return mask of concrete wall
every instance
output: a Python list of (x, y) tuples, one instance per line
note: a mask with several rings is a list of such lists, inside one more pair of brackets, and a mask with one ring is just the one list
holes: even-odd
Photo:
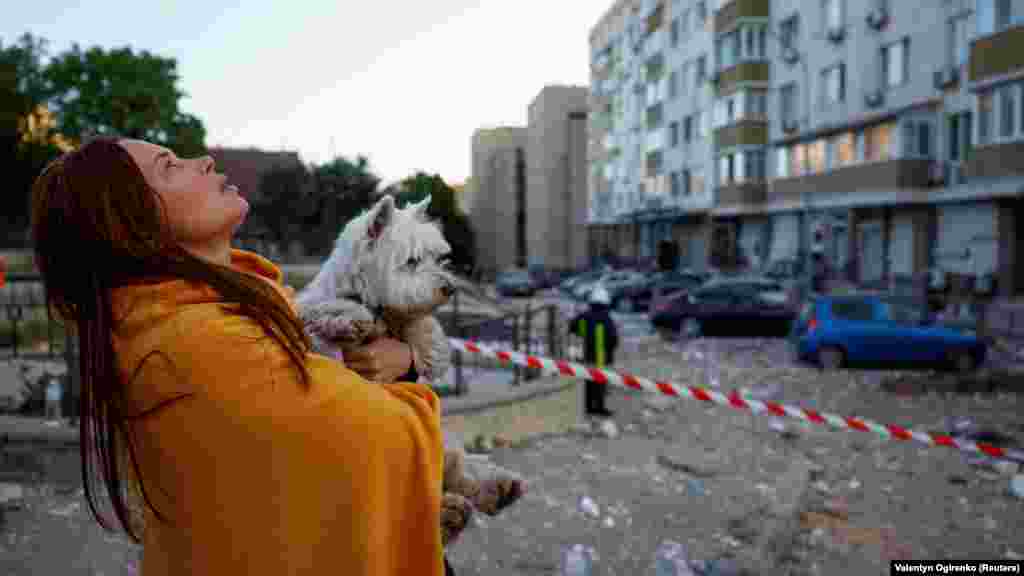
[(516, 218), (518, 209), (516, 183), (516, 148), (526, 148), (526, 129), (522, 127), (505, 127), (494, 129), (482, 129), (474, 132), (472, 143), (472, 163), (473, 209), (470, 216), (477, 237), (477, 266), (482, 270), (490, 273), (516, 265)]
[(586, 244), (585, 219), (580, 216), (586, 213), (585, 193), (587, 185), (585, 119), (570, 120), (570, 114), (586, 113), (588, 88), (579, 86), (546, 86), (529, 106), (526, 149), (527, 165), (527, 193), (526, 202), (527, 252), (528, 262), (554, 269), (576, 268), (586, 265)]

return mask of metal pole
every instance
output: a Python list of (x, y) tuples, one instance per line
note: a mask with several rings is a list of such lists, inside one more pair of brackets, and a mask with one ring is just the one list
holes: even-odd
[[(462, 352), (457, 348), (454, 353), (455, 355), (454, 361), (455, 375), (455, 392), (456, 396), (461, 396), (466, 393), (466, 389), (463, 371), (462, 360)], [(459, 291), (456, 291), (453, 297), (453, 327), (456, 337), (462, 338), (459, 310)]]
[[(519, 315), (515, 314), (513, 317), (513, 348), (516, 352), (520, 352), (520, 334)], [(518, 364), (514, 366), (514, 375), (513, 386), (519, 386), (521, 381), (521, 369)]]

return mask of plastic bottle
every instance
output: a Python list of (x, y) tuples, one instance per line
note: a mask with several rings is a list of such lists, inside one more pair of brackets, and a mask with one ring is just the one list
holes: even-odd
[(560, 576), (591, 576), (593, 568), (593, 549), (580, 544), (576, 544), (565, 549), (563, 553), (562, 571)]

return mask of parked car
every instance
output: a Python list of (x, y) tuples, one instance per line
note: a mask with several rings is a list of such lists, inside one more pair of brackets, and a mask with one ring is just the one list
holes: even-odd
[(786, 336), (795, 315), (793, 308), (787, 305), (785, 288), (781, 284), (759, 276), (718, 277), (693, 290), (676, 293), (651, 314), (651, 324), (660, 332), (683, 333), (689, 337), (730, 335), (741, 336)]
[(763, 269), (763, 275), (766, 277), (776, 281), (785, 283), (797, 281), (801, 279), (805, 272), (803, 263), (800, 259), (794, 258), (783, 258), (769, 262)]
[(580, 283), (593, 281), (597, 279), (611, 269), (604, 267), (596, 269), (584, 271), (563, 280), (559, 286), (562, 291), (572, 296), (575, 289)]
[(849, 366), (869, 367), (932, 368), (945, 367), (962, 373), (971, 372), (985, 361), (987, 344), (973, 332), (939, 324), (919, 308), (906, 305), (881, 295), (869, 294), (817, 297), (807, 301), (802, 307), (791, 336), (797, 361), (816, 364), (825, 369), (837, 369)]
[(606, 272), (594, 279), (582, 282), (576, 284), (573, 291), (573, 295), (577, 300), (586, 301), (589, 294), (592, 289), (599, 284), (606, 288), (612, 298), (612, 305), (616, 306), (620, 305), (614, 294), (614, 293), (642, 280), (642, 275), (634, 270), (628, 269), (614, 270)]
[(496, 288), (499, 295), (508, 297), (525, 296), (529, 297), (534, 295), (538, 288), (533, 276), (529, 271), (521, 269), (513, 269), (500, 273), (496, 282)]
[(648, 310), (651, 315), (668, 306), (670, 301), (683, 296), (690, 291), (698, 288), (709, 279), (709, 275), (687, 270), (665, 273), (656, 279), (650, 288), (650, 294), (648, 302)]

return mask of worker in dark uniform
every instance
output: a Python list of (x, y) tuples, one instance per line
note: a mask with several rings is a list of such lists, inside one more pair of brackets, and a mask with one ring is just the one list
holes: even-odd
[[(590, 291), (589, 298), (589, 310), (576, 316), (570, 323), (569, 331), (583, 339), (584, 363), (599, 368), (603, 368), (614, 363), (614, 352), (618, 346), (618, 336), (615, 324), (610, 316), (610, 298), (606, 289), (599, 285)], [(608, 390), (606, 385), (587, 380), (585, 384), (585, 414), (592, 416), (610, 417), (613, 413), (605, 405)]]

